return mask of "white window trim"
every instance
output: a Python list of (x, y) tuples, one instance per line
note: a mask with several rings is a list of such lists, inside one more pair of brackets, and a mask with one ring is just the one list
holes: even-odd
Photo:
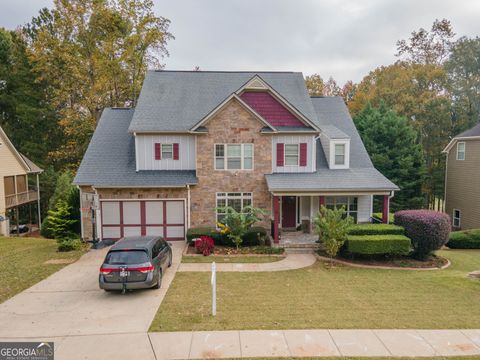
[[(344, 140), (330, 140), (329, 163), (329, 168), (332, 169), (347, 169), (349, 168), (350, 160), (350, 142), (349, 138)], [(345, 145), (345, 162), (344, 164), (340, 165), (335, 164), (335, 145)]]
[[(217, 171), (228, 171), (232, 172), (239, 171), (253, 171), (254, 169), (254, 155), (255, 151), (254, 148), (254, 143), (215, 143), (213, 148), (214, 164), (214, 169)], [(230, 145), (240, 145), (241, 147), (241, 153), (240, 157), (241, 161), (241, 168), (239, 169), (228, 169), (228, 165), (227, 146)], [(222, 169), (218, 169), (216, 165), (216, 149), (217, 145), (223, 145), (224, 147), (224, 168)], [(244, 145), (246, 145), (247, 144), (252, 146), (252, 167), (249, 169), (245, 169), (244, 166), (245, 153), (244, 152)]]
[[(240, 196), (230, 197), (228, 195), (228, 191), (224, 192), (216, 192), (215, 204), (215, 208), (219, 207), (218, 206), (218, 200), (221, 199), (225, 199), (226, 206), (228, 206), (228, 199), (240, 199), (241, 201), (241, 209), (243, 210), (244, 205), (243, 204), (243, 200), (246, 199), (250, 199), (250, 205), (248, 206), (253, 206), (253, 192), (229, 192), (232, 193), (236, 193), (240, 194)], [(216, 223), (218, 223), (218, 217), (219, 213), (215, 209), (215, 215)], [(219, 194), (225, 194), (225, 196), (219, 196)], [(251, 194), (249, 195), (243, 195), (245, 194)]]
[[(283, 166), (285, 167), (294, 166), (298, 167), (300, 163), (300, 144), (298, 143), (285, 143), (283, 144), (284, 148), (283, 154), (284, 156), (284, 161)], [(286, 161), (286, 146), (290, 146), (293, 145), (297, 147), (297, 163), (295, 164), (287, 164)]]
[[(347, 198), (347, 204), (343, 204), (341, 205), (346, 205), (345, 212), (346, 210), (347, 215), (353, 218), (350, 214), (355, 213), (357, 217), (356, 223), (357, 222), (358, 224), (358, 216), (360, 212), (359, 209), (359, 197), (357, 196), (346, 196)], [(326, 196), (325, 199), (325, 206), (329, 205), (333, 205), (336, 209), (337, 207), (337, 198), (340, 197), (345, 197), (343, 196)], [(350, 206), (356, 197), (357, 200), (357, 209), (354, 211), (350, 211)], [(328, 198), (331, 197), (335, 200), (333, 204), (327, 204), (327, 198)]]
[[(466, 143), (464, 142), (459, 142), (457, 143), (456, 160), (463, 161), (465, 160), (466, 156)], [(463, 144), (463, 159), (460, 159), (459, 156), (459, 145), (462, 144)]]
[[(168, 160), (173, 160), (174, 158), (174, 148), (173, 143), (160, 143), (160, 147), (161, 159), (155, 161)], [(168, 158), (164, 157), (163, 152), (164, 150), (164, 146), (171, 146), (171, 157)]]
[[(452, 226), (456, 228), (460, 228), (461, 226), (461, 210), (459, 209), (455, 209), (454, 207), (452, 214)], [(459, 216), (460, 217), (455, 217), (455, 212), (458, 212)], [(455, 225), (455, 220), (457, 219), (458, 221), (458, 225)]]

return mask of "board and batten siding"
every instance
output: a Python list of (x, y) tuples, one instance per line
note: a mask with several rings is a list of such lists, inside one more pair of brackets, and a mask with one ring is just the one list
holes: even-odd
[[(195, 136), (189, 135), (162, 135), (138, 134), (135, 136), (136, 146), (136, 154), (137, 170), (195, 170), (196, 166), (195, 155)], [(179, 160), (167, 159), (155, 160), (155, 143), (166, 144), (170, 144), (179, 143)]]
[[(314, 145), (314, 135), (273, 135), (272, 138), (272, 173), (284, 173), (307, 172), (316, 172), (316, 159)], [(278, 143), (287, 144), (294, 144), (307, 143), (307, 149), (306, 153), (307, 157), (306, 166), (295, 166), (291, 165), (277, 166), (277, 153), (276, 151)]]

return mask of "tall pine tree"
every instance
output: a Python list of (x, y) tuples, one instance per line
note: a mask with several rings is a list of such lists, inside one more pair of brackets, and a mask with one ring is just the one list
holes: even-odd
[(410, 208), (422, 208), (425, 204), (425, 198), (422, 192), (422, 186), (425, 175), (425, 164), (421, 146), (417, 142), (418, 134), (408, 123), (405, 117), (399, 115), (381, 102), (378, 107), (372, 107), (369, 103), (354, 117), (354, 121), (375, 167), (398, 186), (402, 189), (397, 192), (391, 203), (392, 211)]

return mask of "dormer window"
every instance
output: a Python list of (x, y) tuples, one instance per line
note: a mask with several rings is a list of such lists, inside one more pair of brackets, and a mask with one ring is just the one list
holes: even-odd
[(344, 144), (335, 144), (335, 165), (345, 165), (345, 149), (346, 145)]
[(171, 144), (162, 144), (161, 149), (161, 155), (162, 159), (172, 159), (173, 157), (173, 145)]
[(284, 155), (285, 159), (284, 161), (285, 165), (291, 165), (298, 166), (299, 160), (299, 145), (297, 144), (285, 144), (285, 148)]
[(350, 139), (330, 139), (329, 152), (329, 165), (330, 169), (349, 169), (350, 151)]

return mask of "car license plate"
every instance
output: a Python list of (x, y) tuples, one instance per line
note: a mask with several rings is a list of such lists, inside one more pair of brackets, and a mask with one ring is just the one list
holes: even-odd
[(128, 277), (129, 275), (129, 271), (128, 271), (124, 269), (123, 268), (120, 272), (120, 277)]

